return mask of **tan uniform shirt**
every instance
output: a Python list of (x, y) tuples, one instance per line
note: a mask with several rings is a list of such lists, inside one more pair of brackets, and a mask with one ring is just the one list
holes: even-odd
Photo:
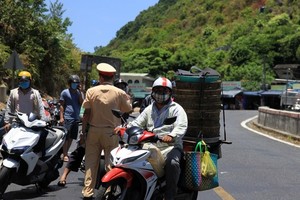
[(129, 102), (130, 100), (127, 95), (124, 91), (116, 87), (109, 84), (98, 85), (87, 90), (86, 95), (82, 107), (86, 109), (91, 109), (89, 124), (92, 126), (99, 128), (114, 128), (120, 125), (120, 119), (116, 118), (112, 113), (112, 109), (117, 109), (123, 112), (131, 112), (132, 108)]

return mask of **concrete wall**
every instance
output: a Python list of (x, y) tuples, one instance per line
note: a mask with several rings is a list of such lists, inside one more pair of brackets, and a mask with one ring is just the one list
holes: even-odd
[(268, 107), (259, 107), (258, 111), (259, 111), (257, 122), (261, 125), (267, 127), (283, 132), (285, 132), (294, 135), (298, 137), (300, 136), (300, 113), (296, 112), (281, 110), (272, 109)]

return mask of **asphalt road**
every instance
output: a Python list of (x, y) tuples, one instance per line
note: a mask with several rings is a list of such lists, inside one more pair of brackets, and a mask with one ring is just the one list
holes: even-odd
[[(243, 110), (239, 111), (233, 111), (229, 110), (225, 112), (225, 128), (227, 135), (227, 139), (233, 142), (229, 145), (226, 144), (222, 145), (222, 158), (218, 160), (219, 177), (220, 187), (207, 191), (199, 192), (198, 200), (232, 200), (236, 199), (241, 200), (294, 200), (299, 199), (300, 193), (299, 187), (300, 183), (300, 175), (299, 171), (300, 161), (300, 148), (276, 141), (253, 132), (245, 128), (240, 124), (244, 121), (257, 115), (257, 111), (248, 111)], [(80, 172), (71, 172), (68, 178), (66, 187), (62, 188), (56, 185), (58, 180), (51, 183), (48, 189), (39, 193), (36, 189), (34, 185), (28, 186), (24, 186), (10, 185), (5, 194), (5, 199), (37, 199), (54, 200), (71, 199), (73, 200), (82, 199), (81, 193), (84, 174)], [(222, 115), (220, 122), (221, 128), (220, 132), (223, 138), (224, 129)], [(75, 148), (74, 144), (71, 149)]]

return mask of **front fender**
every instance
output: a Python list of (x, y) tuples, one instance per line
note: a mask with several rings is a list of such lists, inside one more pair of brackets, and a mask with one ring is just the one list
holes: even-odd
[(131, 186), (132, 184), (133, 178), (133, 174), (129, 171), (125, 171), (124, 169), (120, 168), (113, 168), (102, 177), (101, 181), (104, 183), (114, 180), (118, 178), (124, 178), (127, 182), (127, 188)]

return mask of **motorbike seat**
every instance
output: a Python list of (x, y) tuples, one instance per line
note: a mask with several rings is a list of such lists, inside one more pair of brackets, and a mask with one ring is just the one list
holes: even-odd
[(55, 129), (57, 130), (55, 132), (50, 130), (49, 130), (46, 140), (45, 148), (47, 149), (48, 148), (58, 141), (60, 139), (63, 137), (63, 131), (59, 129)]

